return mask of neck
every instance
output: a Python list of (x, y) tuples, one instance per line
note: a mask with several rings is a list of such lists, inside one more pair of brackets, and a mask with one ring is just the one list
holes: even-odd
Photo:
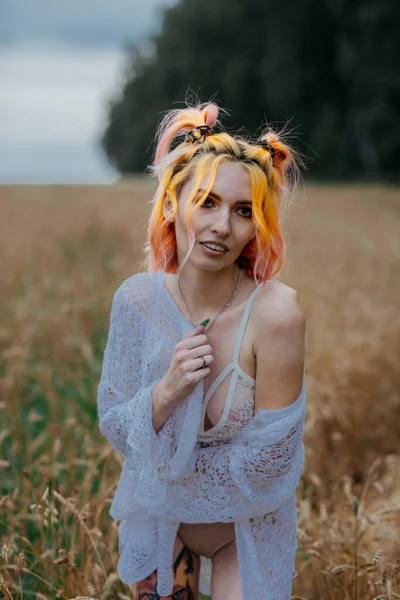
[[(211, 271), (201, 270), (187, 263), (179, 275), (179, 282), (182, 289), (184, 299), (188, 308), (191, 318), (197, 323), (206, 318), (212, 318), (224, 305), (229, 300), (233, 293), (236, 285), (240, 269), (236, 263), (222, 270), (216, 271)], [(175, 276), (176, 291), (177, 295), (182, 299), (178, 284), (178, 275)]]

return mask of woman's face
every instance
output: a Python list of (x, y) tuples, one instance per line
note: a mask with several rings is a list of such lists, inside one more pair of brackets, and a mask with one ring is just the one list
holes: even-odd
[[(213, 270), (219, 270), (233, 264), (249, 241), (256, 236), (256, 228), (252, 218), (252, 188), (249, 174), (241, 164), (227, 161), (219, 165), (213, 187), (209, 195), (192, 217), (192, 221), (195, 234), (195, 245), (188, 261), (202, 269)], [(184, 212), (188, 199), (193, 191), (195, 182), (195, 176), (182, 187), (178, 200), (178, 210), (175, 216), (175, 229), (178, 253), (178, 261), (180, 265), (189, 250), (189, 243)], [(204, 242), (216, 244), (222, 244), (226, 249), (221, 252), (214, 251), (205, 247)], [(210, 172), (206, 172), (198, 188), (203, 191), (207, 186)]]

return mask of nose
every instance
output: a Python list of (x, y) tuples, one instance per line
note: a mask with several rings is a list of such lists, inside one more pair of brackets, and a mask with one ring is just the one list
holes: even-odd
[(213, 213), (213, 220), (212, 231), (216, 233), (221, 236), (229, 235), (231, 231), (230, 215), (229, 210), (218, 210)]

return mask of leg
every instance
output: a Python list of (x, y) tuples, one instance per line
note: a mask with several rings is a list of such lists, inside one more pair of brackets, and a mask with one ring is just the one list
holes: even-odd
[(227, 544), (217, 551), (212, 560), (211, 589), (211, 596), (212, 600), (242, 600), (241, 586), (238, 559), (236, 545), (236, 540)]
[[(200, 558), (195, 553), (191, 552), (187, 546), (185, 546), (181, 539), (177, 536), (174, 547), (173, 560), (174, 587), (171, 595), (165, 598), (165, 600), (197, 600), (198, 596), (198, 591), (200, 568)], [(162, 600), (156, 591), (157, 579), (157, 571), (155, 571), (145, 579), (137, 583), (130, 586), (135, 600)]]

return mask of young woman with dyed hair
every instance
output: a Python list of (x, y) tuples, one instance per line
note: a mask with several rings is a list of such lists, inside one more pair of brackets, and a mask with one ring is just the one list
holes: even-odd
[[(134, 309), (137, 321), (130, 317), (124, 322), (137, 346), (149, 335), (139, 319), (139, 312), (158, 332), (151, 344), (160, 368), (147, 379), (149, 393), (136, 403), (123, 434), (121, 422), (128, 419), (113, 409), (111, 402), (120, 393), (124, 403), (144, 384), (116, 383), (111, 391), (112, 368), (105, 364), (99, 389), (100, 429), (125, 458), (133, 478), (129, 485), (128, 476), (110, 514), (120, 520), (120, 578), (132, 584), (136, 600), (162, 597), (157, 593), (169, 585), (156, 582), (161, 572), (163, 535), (157, 524), (150, 526), (155, 538), (144, 553), (145, 535), (141, 529), (147, 516), (165, 518), (168, 525), (175, 524), (172, 562), (173, 588), (168, 598), (198, 599), (200, 556), (209, 558), (212, 566), (211, 600), (289, 599), (294, 571), (296, 524), (295, 487), (302, 469), (301, 455), (305, 396), (305, 317), (295, 290), (273, 278), (284, 266), (285, 245), (280, 224), (280, 212), (285, 192), (291, 191), (298, 178), (300, 160), (281, 136), (268, 128), (258, 139), (253, 140), (224, 132), (219, 126), (217, 104), (210, 103), (168, 112), (159, 126), (153, 171), (160, 183), (152, 201), (144, 271), (123, 284), (124, 309), (114, 301), (105, 363), (123, 368), (130, 373), (152, 367), (149, 351), (141, 345), (140, 366), (126, 359), (127, 346), (117, 341), (118, 315)], [(263, 427), (256, 415), (282, 417), (303, 406), (298, 427), (291, 430), (292, 444), (290, 452), (278, 436), (276, 446), (260, 447), (251, 448), (253, 433), (242, 446), (234, 443), (254, 424)], [(276, 466), (286, 451), (288, 455), (286, 466), (298, 456), (296, 478), (284, 500), (272, 512), (273, 501), (266, 504), (259, 500), (268, 486), (277, 485), (270, 497), (278, 498), (290, 467)], [(127, 493), (139, 507), (138, 489), (151, 470), (155, 483), (142, 498), (142, 509), (121, 507)], [(163, 477), (179, 452), (189, 464), (174, 477)], [(153, 431), (144, 436), (136, 423), (150, 417)], [(247, 564), (258, 562), (257, 584), (245, 573)], [(155, 497), (163, 485), (163, 500), (157, 507)], [(253, 526), (254, 544), (243, 540)], [(140, 472), (152, 451), (157, 458)], [(201, 415), (197, 422), (188, 417), (193, 400), (193, 414)], [(193, 429), (195, 433), (194, 448), (187, 441)], [(159, 451), (160, 439), (173, 441)], [(140, 411), (146, 402), (150, 405), (146, 413)], [(246, 521), (246, 529), (237, 528)]]

